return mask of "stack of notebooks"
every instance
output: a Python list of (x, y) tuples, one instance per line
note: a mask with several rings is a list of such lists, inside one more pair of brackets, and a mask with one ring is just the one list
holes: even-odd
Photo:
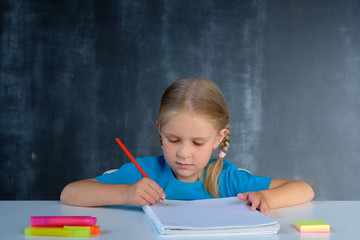
[(160, 236), (175, 235), (203, 235), (203, 236), (216, 234), (225, 235), (263, 234), (276, 234), (280, 227), (278, 222), (264, 215), (257, 211), (252, 211), (250, 207), (235, 197), (229, 198), (222, 198), (201, 200), (187, 201), (167, 200), (168, 205), (158, 202), (157, 204), (143, 207), (146, 214), (149, 218), (157, 232)]

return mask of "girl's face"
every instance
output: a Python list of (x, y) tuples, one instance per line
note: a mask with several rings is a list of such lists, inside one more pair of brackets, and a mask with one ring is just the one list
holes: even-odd
[(211, 122), (202, 116), (186, 112), (177, 115), (170, 120), (165, 125), (161, 126), (157, 123), (157, 124), (162, 140), (164, 155), (167, 162), (172, 169), (175, 176), (178, 180), (186, 182), (194, 182), (199, 180), (203, 173), (205, 167), (210, 159), (213, 149), (217, 148), (227, 133), (227, 129), (223, 129), (219, 132), (216, 130)]

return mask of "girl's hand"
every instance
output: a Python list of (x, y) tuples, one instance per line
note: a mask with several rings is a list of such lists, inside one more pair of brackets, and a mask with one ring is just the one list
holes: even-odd
[(131, 185), (130, 186), (127, 195), (128, 204), (133, 205), (150, 205), (154, 204), (160, 200), (165, 198), (165, 194), (163, 190), (157, 183), (152, 180), (148, 178), (144, 178), (139, 181)]
[(266, 200), (263, 195), (259, 192), (249, 192), (245, 193), (240, 193), (236, 196), (246, 204), (251, 205), (251, 209), (254, 211), (258, 209), (262, 214), (267, 215), (268, 215), (269, 211), (269, 206)]

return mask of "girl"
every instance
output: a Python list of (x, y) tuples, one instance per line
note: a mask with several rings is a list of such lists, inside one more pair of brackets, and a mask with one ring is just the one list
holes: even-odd
[[(105, 174), (92, 179), (83, 180), (71, 183), (64, 188), (61, 195), (61, 201), (67, 204), (81, 206), (92, 206), (126, 204), (137, 205), (149, 205), (165, 198), (169, 199), (188, 200), (236, 196), (247, 204), (252, 205), (252, 210), (259, 209), (262, 213), (267, 215), (270, 209), (300, 204), (310, 201), (314, 195), (313, 189), (306, 183), (301, 181), (283, 180), (251, 175), (246, 171), (238, 170), (237, 166), (227, 161), (223, 160), (229, 148), (229, 116), (227, 107), (221, 91), (214, 83), (207, 79), (190, 78), (178, 80), (168, 87), (162, 97), (159, 112), (159, 117), (156, 123), (159, 133), (164, 155), (136, 159), (150, 178), (144, 178), (132, 163), (125, 164), (118, 170), (110, 174)], [(220, 151), (217, 159), (210, 159), (213, 150), (219, 147)]]

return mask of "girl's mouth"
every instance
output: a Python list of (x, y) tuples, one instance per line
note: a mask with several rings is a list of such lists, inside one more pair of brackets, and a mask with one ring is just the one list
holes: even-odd
[(192, 164), (183, 163), (177, 162), (175, 163), (181, 168), (188, 168), (192, 166)]

